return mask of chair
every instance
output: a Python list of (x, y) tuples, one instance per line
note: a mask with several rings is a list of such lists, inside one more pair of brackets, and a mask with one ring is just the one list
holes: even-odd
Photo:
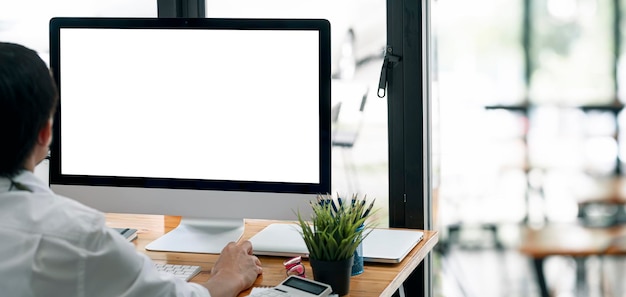
[(342, 153), (342, 158), (347, 184), (347, 190), (351, 193), (357, 193), (359, 189), (358, 177), (356, 167), (352, 155), (352, 151), (361, 131), (364, 120), (364, 111), (367, 100), (369, 89), (365, 84), (342, 82), (333, 82), (333, 99), (336, 103), (331, 110), (331, 119), (333, 124), (332, 139), (332, 146), (341, 149)]

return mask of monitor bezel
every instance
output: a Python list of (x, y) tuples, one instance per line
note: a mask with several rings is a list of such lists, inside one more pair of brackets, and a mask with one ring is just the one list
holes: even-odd
[[(96, 186), (171, 189), (205, 190), (307, 194), (319, 194), (331, 192), (331, 130), (330, 115), (331, 97), (330, 86), (331, 82), (330, 49), (330, 25), (327, 20), (319, 19), (234, 19), (212, 18), (203, 19), (195, 18), (53, 18), (50, 22), (50, 67), (58, 88), (60, 99), (55, 118), (50, 158), (50, 184), (59, 185)], [(309, 183), (214, 180), (158, 178), (105, 176), (92, 176), (61, 174), (62, 155), (61, 151), (62, 139), (61, 131), (62, 121), (61, 109), (63, 102), (63, 91), (60, 87), (62, 79), (60, 66), (60, 31), (65, 28), (141, 29), (198, 29), (275, 30), (314, 30), (319, 32), (319, 137), (319, 183)]]

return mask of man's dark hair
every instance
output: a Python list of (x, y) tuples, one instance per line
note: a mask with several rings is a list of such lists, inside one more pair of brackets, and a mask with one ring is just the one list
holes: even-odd
[(12, 177), (19, 173), (24, 167), (26, 160), (33, 151), (40, 131), (55, 112), (58, 100), (58, 96), (55, 84), (46, 65), (35, 51), (20, 45), (0, 42), (0, 138), (2, 142), (0, 146), (0, 176)]

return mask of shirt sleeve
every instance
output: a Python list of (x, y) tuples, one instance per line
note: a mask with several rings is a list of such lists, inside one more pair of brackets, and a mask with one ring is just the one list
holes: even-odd
[(189, 283), (174, 276), (159, 272), (154, 268), (152, 260), (144, 254), (137, 252), (134, 246), (113, 230), (103, 224), (101, 229), (86, 238), (86, 248), (82, 260), (84, 264), (82, 273), (84, 286), (84, 296), (92, 296), (96, 297), (115, 296), (133, 297), (146, 296), (210, 297), (208, 290), (199, 284)]

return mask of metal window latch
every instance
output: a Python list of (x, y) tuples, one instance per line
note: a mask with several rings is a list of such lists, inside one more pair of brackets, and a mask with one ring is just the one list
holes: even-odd
[(388, 82), (388, 75), (391, 70), (391, 68), (401, 61), (401, 57), (396, 55), (392, 54), (392, 47), (386, 47), (385, 54), (381, 71), (378, 88), (377, 94), (379, 98), (384, 98), (386, 94), (386, 89)]

